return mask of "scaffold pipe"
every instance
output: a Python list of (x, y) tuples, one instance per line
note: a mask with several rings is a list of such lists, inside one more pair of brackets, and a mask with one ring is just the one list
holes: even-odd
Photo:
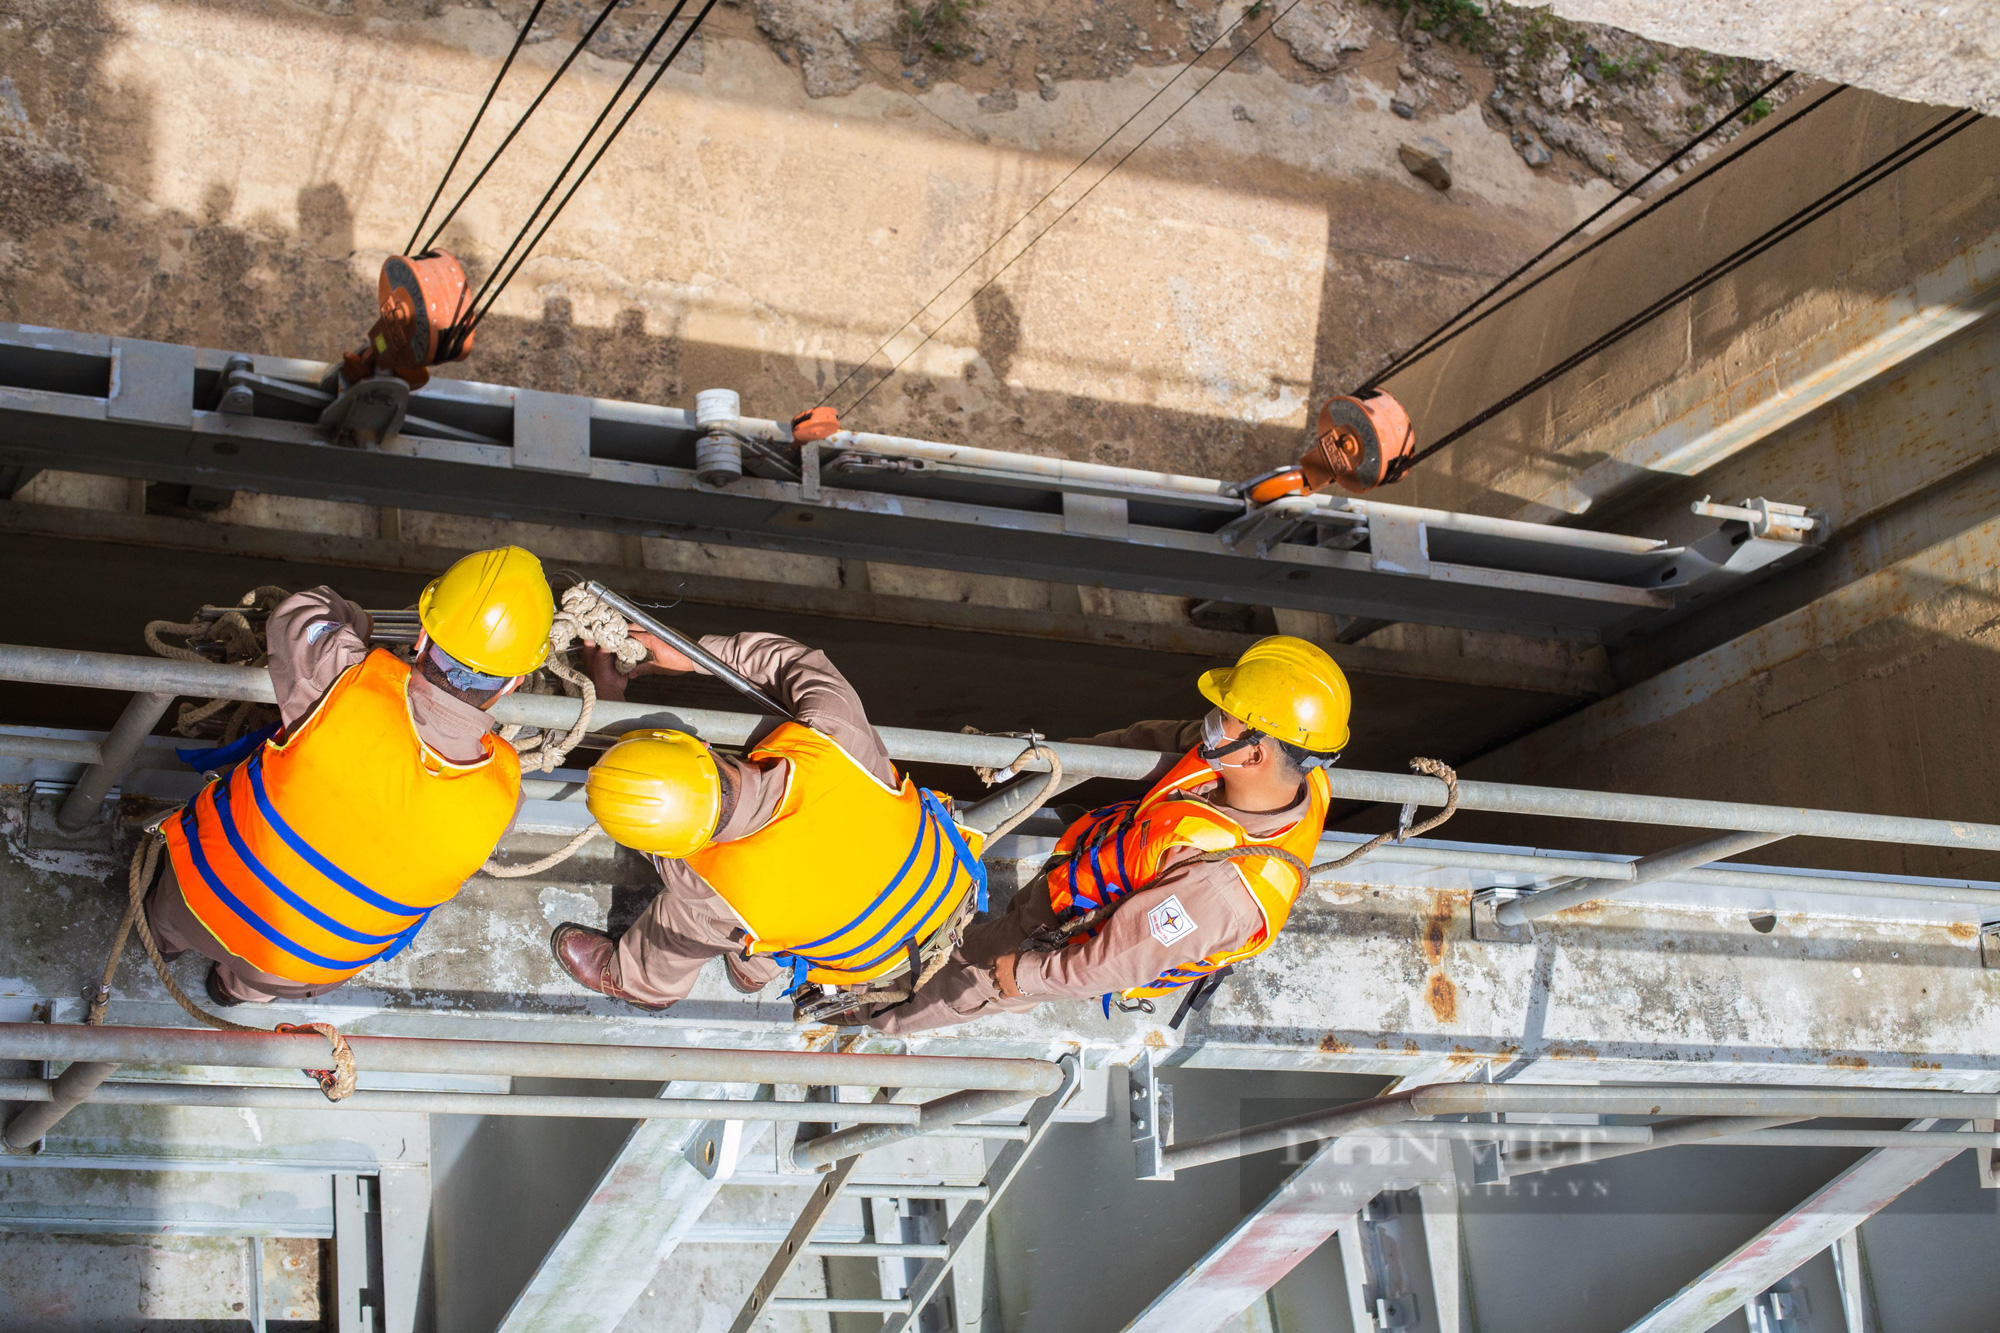
[[(1464, 780), (1458, 786), (1460, 809), (1535, 816), (2000, 851), (2000, 825), (1688, 798), (1639, 795)], [(266, 670), (98, 653), (0, 645), (0, 679), (56, 685), (270, 702), (275, 698)], [(1014, 738), (879, 727), (890, 755), (898, 760), (1046, 771), (1046, 761), (1021, 757), (1024, 743)], [(599, 701), (592, 719), (596, 730), (617, 732), (641, 725), (672, 723), (717, 743), (741, 744), (766, 720), (753, 715), (672, 706)], [(1445, 784), (1427, 776), (1326, 769), (1334, 800), (1439, 806), (1445, 801)], [(1166, 756), (1150, 751), (1060, 743), (1052, 746), (1072, 778), (1145, 779)], [(577, 720), (579, 701), (557, 696), (514, 694), (498, 702), (492, 711), (498, 722), (563, 729)]]
[(1845, 1088), (1783, 1088), (1743, 1085), (1655, 1085), (1633, 1086), (1462, 1083), (1425, 1086), (1335, 1108), (1174, 1145), (1165, 1152), (1167, 1166), (1173, 1171), (1368, 1131), (1428, 1116), (1490, 1112), (1586, 1113), (1652, 1116), (1843, 1117), (2000, 1119), (2000, 1094)]
[[(371, 1072), (476, 1074), (565, 1078), (925, 1088), (944, 1091), (1004, 1089), (1040, 1097), (1062, 1085), (1060, 1065), (1043, 1060), (642, 1046), (360, 1036), (347, 1036), (358, 1069)], [(0, 1059), (94, 1061), (155, 1066), (218, 1066), (252, 1068), (313, 1068), (326, 1064), (326, 1040), (320, 1036), (62, 1024), (0, 1023)]]

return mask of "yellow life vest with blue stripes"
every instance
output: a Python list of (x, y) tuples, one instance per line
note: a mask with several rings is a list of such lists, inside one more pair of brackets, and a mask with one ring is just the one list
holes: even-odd
[(406, 696), (411, 667), (378, 648), (341, 675), (308, 715), (257, 748), (252, 756), (212, 782), (161, 830), (188, 908), (225, 948), (263, 972), (302, 984), (336, 983), (407, 946), (436, 907), (451, 899), (486, 860), (514, 818), (520, 791), (519, 761), (511, 745), (491, 734), (482, 737), (483, 758), (466, 765), (445, 760), (418, 737)]
[(685, 859), (744, 922), (748, 952), (773, 956), (792, 970), (791, 992), (804, 980), (825, 986), (861, 984), (893, 972), (918, 944), (945, 924), (970, 893), (981, 911), (986, 904), (986, 873), (978, 858), (982, 835), (957, 825), (944, 799), (904, 778), (898, 787), (887, 786), (830, 738), (799, 723), (787, 722), (748, 754), (753, 761), (788, 760), (790, 777), (777, 812), (766, 825), (744, 838), (710, 844)]

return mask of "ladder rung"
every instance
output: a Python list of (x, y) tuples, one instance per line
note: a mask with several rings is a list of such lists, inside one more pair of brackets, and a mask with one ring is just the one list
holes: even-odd
[(774, 1297), (767, 1302), (766, 1308), (770, 1310), (782, 1309), (797, 1312), (905, 1314), (910, 1313), (910, 1302), (906, 1300), (820, 1297)]
[(811, 1251), (830, 1257), (899, 1257), (916, 1259), (945, 1258), (950, 1256), (950, 1246), (943, 1244), (876, 1242), (812, 1242), (807, 1246)]
[(842, 1192), (849, 1196), (864, 1198), (898, 1198), (967, 1200), (986, 1201), (989, 1196), (988, 1187), (982, 1184), (976, 1185), (904, 1184), (888, 1182), (877, 1182), (864, 1184), (850, 1184)]

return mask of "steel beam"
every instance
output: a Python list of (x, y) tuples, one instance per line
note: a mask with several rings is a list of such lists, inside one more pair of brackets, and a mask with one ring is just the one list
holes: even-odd
[(905, 1312), (883, 1321), (881, 1333), (907, 1333), (940, 1289), (957, 1258), (1019, 1174), (1030, 1154), (1044, 1141), (1057, 1112), (1077, 1087), (1082, 1063), (1074, 1054), (1063, 1057), (1064, 1086), (1037, 1101), (1025, 1118), (1026, 1138), (1009, 1144), (993, 1160), (985, 1176), (986, 1197), (961, 1207), (943, 1239), (948, 1248), (947, 1257), (928, 1259), (904, 1288)]
[[(726, 1129), (725, 1122), (659, 1118), (637, 1125), (499, 1325), (500, 1333), (612, 1333), (734, 1172), (740, 1147), (741, 1123)], [(721, 1092), (720, 1088), (699, 1086), (694, 1095), (706, 1098)]]
[(1355, 1223), (1357, 1213), (1381, 1190), (1441, 1182), (1436, 1162), (1423, 1160), (1423, 1153), (1384, 1152), (1379, 1163), (1373, 1154), (1348, 1156), (1328, 1148), (1315, 1153), (1255, 1211), (1245, 1218), (1126, 1326), (1125, 1333), (1208, 1333), (1226, 1326), (1339, 1230)]
[[(1142, 620), (1087, 613), (1079, 602), (1073, 609), (1017, 606), (882, 592), (853, 577), (837, 588), (758, 577), (753, 557), (734, 567), (726, 560), (692, 580), (670, 569), (566, 561), (564, 567), (640, 598), (935, 628), (1173, 654), (1233, 659), (1261, 636), (1204, 627), (1185, 620)], [(236, 522), (16, 502), (0, 504), (0, 533), (269, 560), (285, 560), (435, 575), (468, 550), (399, 540), (255, 527)], [(1608, 673), (1576, 664), (1517, 662), (1483, 655), (1339, 644), (1322, 644), (1349, 675), (1384, 676), (1569, 697), (1606, 696), (1618, 688)], [(1075, 586), (1067, 582), (1046, 585), (1053, 595)], [(848, 572), (867, 570), (867, 562), (851, 561)], [(496, 523), (495, 540), (506, 535)]]
[(1628, 1333), (1704, 1333), (1879, 1211), (1964, 1149), (1962, 1145), (1878, 1149), (1873, 1151), (1629, 1328)]
[[(0, 466), (46, 467), (710, 541), (810, 554), (1122, 588), (1133, 591), (1484, 629), (1589, 638), (1611, 625), (1674, 606), (1673, 549), (1659, 541), (1321, 497), (1252, 544), (1234, 545), (1223, 526), (1246, 507), (1218, 481), (847, 432), (822, 445), (818, 483), (750, 476), (721, 488), (697, 481), (692, 450), (701, 430), (682, 409), (538, 393), (528, 404), (514, 388), (439, 378), (411, 397), (412, 425), (380, 448), (340, 448), (325, 440), (311, 405), (287, 400), (322, 376), (321, 364), (254, 357), (258, 391), (253, 415), (214, 411), (231, 354), (11, 325), (0, 326), (0, 386), (0, 424)], [(561, 472), (528, 467), (513, 448), (521, 413), (578, 418), (587, 453)], [(1377, 526), (1414, 533), (1420, 564), (1361, 549), (1349, 537)], [(1097, 496), (1123, 502), (1126, 522), (1072, 523), (1065, 497)], [(790, 444), (778, 423), (744, 417), (733, 424), (738, 433)], [(269, 392), (289, 379), (293, 394)]]
[[(1166, 1152), (1168, 1167), (1177, 1170), (1366, 1132), (1426, 1116), (1495, 1112), (1563, 1112), (1649, 1116), (1664, 1115), (1813, 1118), (1921, 1115), (1966, 1118), (1986, 1118), (2000, 1107), (2000, 1094), (1868, 1088), (1781, 1088), (1748, 1084), (1553, 1085), (1516, 1082), (1505, 1084), (1435, 1084), (1392, 1093), (1352, 1104), (1175, 1145)], [(1655, 1133), (1653, 1144), (1663, 1147), (1663, 1134)]]

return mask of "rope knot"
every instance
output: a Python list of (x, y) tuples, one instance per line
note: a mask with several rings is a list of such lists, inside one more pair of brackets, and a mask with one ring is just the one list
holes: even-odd
[(315, 1032), (327, 1039), (331, 1045), (334, 1064), (332, 1069), (302, 1069), (303, 1073), (315, 1080), (328, 1100), (332, 1102), (342, 1101), (354, 1092), (357, 1079), (356, 1065), (347, 1041), (332, 1024), (320, 1022), (297, 1024), (279, 1024), (273, 1030), (279, 1033), (296, 1034)]

